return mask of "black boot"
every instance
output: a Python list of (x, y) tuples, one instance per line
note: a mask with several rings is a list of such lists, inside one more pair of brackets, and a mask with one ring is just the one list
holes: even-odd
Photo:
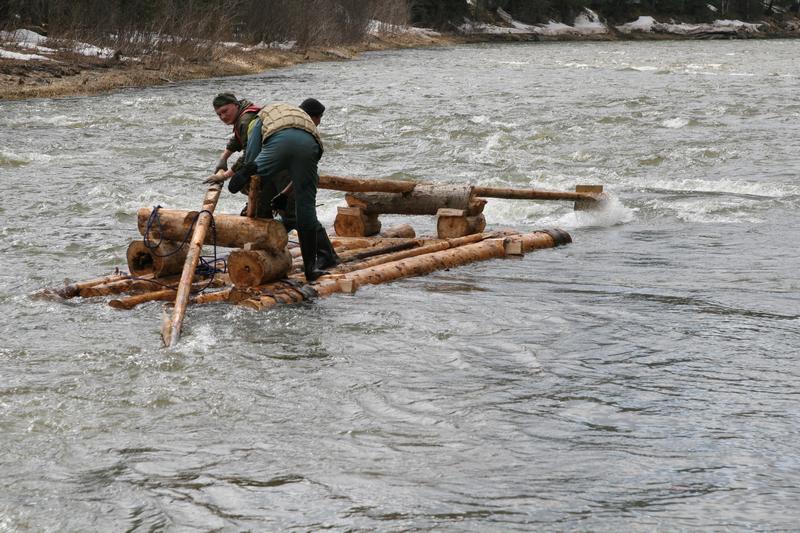
[(317, 240), (317, 250), (316, 269), (323, 270), (331, 268), (341, 263), (340, 259), (336, 253), (324, 228), (319, 224), (316, 234)]
[(317, 254), (317, 236), (316, 231), (298, 230), (298, 235), (300, 242), (301, 254), (303, 259), (304, 271), (307, 282), (313, 282), (321, 276), (329, 273), (316, 268)]

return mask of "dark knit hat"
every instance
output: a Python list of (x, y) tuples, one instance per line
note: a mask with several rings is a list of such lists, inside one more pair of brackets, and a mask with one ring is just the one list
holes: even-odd
[(322, 116), (325, 110), (325, 106), (317, 100), (313, 98), (308, 98), (301, 103), (299, 107), (304, 111), (310, 116)]
[(213, 100), (213, 107), (216, 109), (225, 105), (233, 103), (234, 104), (238, 104), (238, 100), (233, 93), (226, 93), (219, 93)]

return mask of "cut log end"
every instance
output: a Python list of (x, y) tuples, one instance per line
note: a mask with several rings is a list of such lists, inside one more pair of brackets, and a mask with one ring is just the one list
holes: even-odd
[(335, 231), (337, 236), (358, 237), (362, 237), (374, 235), (380, 232), (381, 228), (381, 223), (377, 215), (367, 215), (364, 210), (358, 207), (339, 207), (337, 213), (334, 224)]
[(143, 241), (133, 241), (129, 246), (126, 253), (129, 271), (136, 277), (152, 274), (157, 277), (181, 272), (188, 252), (188, 246), (181, 247), (178, 243), (171, 241), (163, 241), (157, 246), (153, 248), (148, 247)]
[(264, 250), (237, 250), (231, 253), (228, 258), (228, 269), (231, 282), (238, 288), (254, 287), (285, 277), (292, 267), (292, 257), (288, 250), (285, 249), (279, 252)]

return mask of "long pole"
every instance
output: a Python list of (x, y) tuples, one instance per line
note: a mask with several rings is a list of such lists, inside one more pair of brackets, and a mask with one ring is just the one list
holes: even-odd
[[(206, 193), (194, 230), (189, 246), (188, 252), (177, 291), (171, 318), (165, 313), (164, 318), (165, 322), (162, 326), (162, 339), (164, 346), (171, 347), (176, 345), (180, 337), (181, 330), (190, 296), (192, 280), (202, 252), (202, 246), (222, 189), (222, 184), (211, 184)], [(218, 171), (218, 176), (224, 171)]]
[[(323, 175), (320, 178), (318, 187), (326, 189), (353, 192), (409, 193), (419, 184), (411, 181), (376, 179), (368, 179)], [(600, 200), (602, 196), (596, 193), (563, 191), (549, 191), (534, 189), (504, 188), (475, 186), (472, 192), (474, 196), (488, 198), (543, 200), (562, 200), (575, 201), (582, 200), (592, 202)]]

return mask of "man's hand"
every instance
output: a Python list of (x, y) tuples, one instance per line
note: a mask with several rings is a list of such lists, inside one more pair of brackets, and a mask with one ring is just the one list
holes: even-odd
[(228, 170), (228, 166), (227, 159), (223, 158), (220, 158), (217, 163), (216, 168), (215, 166), (214, 170), (215, 173), (220, 170), (224, 170), (222, 171)]
[(286, 212), (288, 201), (288, 196), (282, 192), (272, 198), (270, 206), (274, 211)]
[(216, 174), (207, 178), (203, 183), (212, 185), (215, 184), (220, 184), (224, 182), (227, 178), (222, 174)]

